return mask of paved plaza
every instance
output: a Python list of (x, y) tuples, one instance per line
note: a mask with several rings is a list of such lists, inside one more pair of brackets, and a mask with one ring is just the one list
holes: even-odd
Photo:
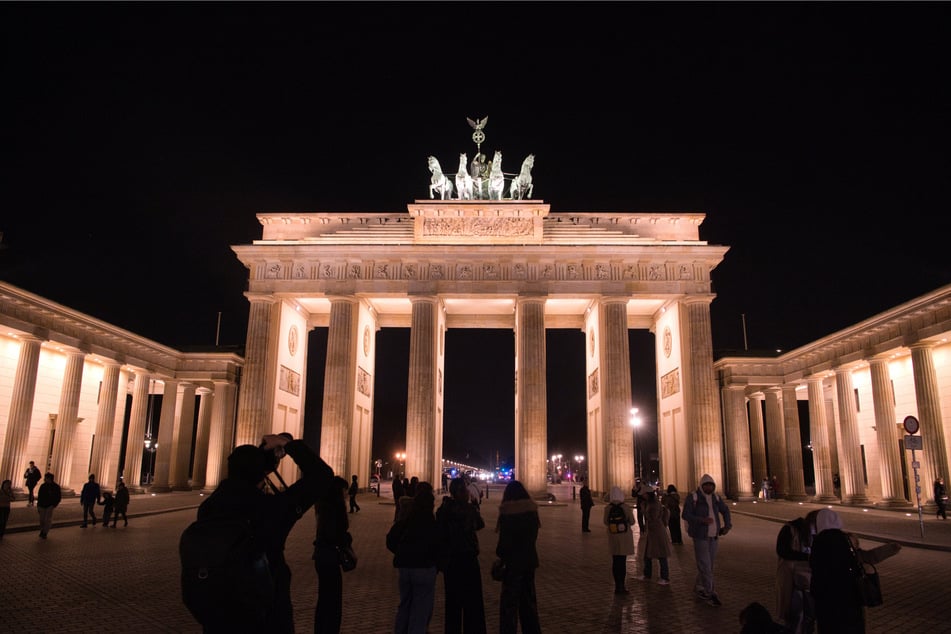
[[(128, 528), (81, 527), (79, 498), (66, 498), (54, 515), (54, 527), (46, 541), (38, 538), (35, 510), (16, 501), (0, 551), (0, 632), (201, 632), (179, 599), (177, 540), (203, 498), (196, 492), (133, 495)], [(738, 613), (748, 603), (758, 600), (774, 612), (775, 539), (782, 520), (804, 514), (817, 506), (783, 501), (734, 504), (734, 529), (721, 543), (715, 571), (722, 607), (716, 608), (694, 598), (692, 591), (695, 570), (691, 544), (673, 547), (670, 586), (634, 580), (640, 573), (640, 563), (629, 557), (628, 596), (614, 596), (600, 505), (593, 509), (591, 534), (580, 532), (580, 510), (569, 485), (551, 486), (557, 502), (540, 507), (538, 598), (544, 632), (594, 633), (607, 632), (739, 632)], [(888, 538), (905, 544), (900, 554), (879, 565), (886, 604), (868, 611), (868, 632), (951, 632), (942, 605), (951, 598), (951, 522), (923, 517), (923, 531), (916, 512), (837, 507), (847, 528), (865, 536), (862, 543), (874, 545)], [(356, 571), (345, 574), (343, 632), (365, 634), (390, 633), (398, 601), (397, 574), (383, 540), (395, 512), (384, 482), (384, 496), (360, 494), (361, 512), (349, 516), (359, 561)], [(317, 585), (311, 559), (315, 516), (308, 512), (288, 539), (287, 556), (294, 572), (293, 589), (298, 632), (311, 632)], [(480, 534), (484, 597), (489, 632), (497, 631), (499, 585), (487, 575), (497, 539), (494, 532), (501, 489), (492, 489), (482, 508), (487, 527)], [(440, 576), (430, 633), (443, 632), (443, 590)]]

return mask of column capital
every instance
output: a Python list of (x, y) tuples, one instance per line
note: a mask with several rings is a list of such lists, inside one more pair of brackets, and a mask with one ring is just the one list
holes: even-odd
[(250, 303), (260, 303), (273, 304), (277, 302), (277, 298), (270, 294), (247, 292), (243, 293)]
[(716, 296), (715, 294), (689, 294), (678, 300), (683, 304), (703, 303), (708, 305), (712, 303)]

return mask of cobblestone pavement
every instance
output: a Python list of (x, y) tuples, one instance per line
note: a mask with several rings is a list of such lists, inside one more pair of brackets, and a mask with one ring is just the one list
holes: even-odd
[[(38, 538), (35, 510), (16, 501), (0, 551), (0, 632), (200, 632), (180, 600), (177, 539), (203, 497), (187, 492), (132, 496), (129, 527), (104, 528), (101, 523), (82, 530), (79, 499), (66, 499), (55, 512), (54, 527), (46, 541)], [(615, 597), (599, 506), (592, 510), (592, 533), (580, 533), (580, 510), (568, 487), (552, 487), (557, 502), (540, 507), (542, 525), (538, 545), (541, 561), (536, 580), (543, 630), (579, 633), (614, 632), (739, 632), (738, 613), (748, 603), (758, 600), (774, 612), (775, 540), (781, 521), (804, 514), (817, 505), (781, 501), (734, 504), (734, 530), (722, 540), (716, 564), (716, 579), (723, 606), (716, 608), (696, 600), (691, 592), (695, 571), (691, 545), (676, 546), (670, 561), (671, 585), (636, 580), (642, 566), (633, 558), (628, 559), (628, 596)], [(950, 631), (940, 606), (951, 597), (951, 523), (924, 516), (922, 527), (916, 512), (837, 507), (847, 528), (863, 536), (867, 546), (894, 539), (906, 545), (898, 555), (879, 565), (886, 604), (868, 611), (868, 632)], [(383, 539), (393, 517), (392, 499), (361, 493), (361, 512), (349, 516), (360, 563), (355, 571), (345, 574), (344, 633), (368, 634), (391, 633), (398, 597), (396, 573)], [(311, 559), (314, 517), (308, 512), (288, 539), (287, 554), (294, 573), (293, 590), (298, 632), (311, 632), (317, 585)], [(484, 600), (490, 632), (497, 631), (499, 585), (487, 575), (496, 542), (494, 529), (501, 490), (493, 489), (482, 508), (487, 527), (481, 533)], [(443, 632), (443, 594), (441, 577), (430, 632)]]

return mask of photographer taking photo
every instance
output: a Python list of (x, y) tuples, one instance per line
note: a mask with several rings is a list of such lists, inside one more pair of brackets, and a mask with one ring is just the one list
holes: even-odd
[[(284, 558), (284, 547), (287, 536), (297, 521), (328, 489), (334, 477), (333, 470), (301, 440), (294, 440), (291, 434), (265, 435), (261, 446), (243, 445), (235, 448), (228, 458), (228, 475), (199, 507), (197, 515), (199, 521), (208, 518), (245, 519), (250, 523), (254, 550), (266, 555), (274, 585), (274, 604), (259, 614), (246, 614), (241, 608), (254, 609), (260, 607), (237, 605), (233, 596), (215, 597), (214, 605), (202, 606), (200, 619), (205, 632), (258, 631), (291, 633), (295, 632), (290, 594), (291, 571)], [(302, 476), (298, 481), (281, 491), (272, 485), (273, 492), (266, 492), (267, 475), (275, 471), (285, 453), (301, 468)]]

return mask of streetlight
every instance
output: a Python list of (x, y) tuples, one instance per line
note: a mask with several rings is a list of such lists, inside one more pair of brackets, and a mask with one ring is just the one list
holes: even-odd
[(407, 455), (405, 452), (396, 452), (395, 457), (400, 463), (400, 479), (403, 479), (404, 475), (403, 471), (404, 467), (405, 460)]
[[(581, 464), (584, 460), (584, 456), (582, 455), (576, 455), (574, 456), (574, 460), (578, 465), (578, 471), (581, 471)], [(577, 472), (576, 472), (573, 477), (573, 481), (577, 481)]]
[(552, 456), (552, 462), (554, 470), (553, 479), (553, 483), (557, 484), (560, 479), (560, 472), (562, 468), (562, 454), (556, 454)]
[(153, 443), (150, 437), (144, 440), (145, 449), (149, 454), (149, 466), (146, 475), (146, 484), (151, 484), (154, 477), (154, 466), (155, 454), (159, 445), (157, 441)]
[(630, 409), (630, 424), (633, 428), (634, 432), (634, 442), (637, 453), (635, 455), (635, 474), (642, 479), (642, 475), (641, 470), (643, 466), (641, 458), (641, 449), (637, 437), (637, 429), (641, 426), (642, 421), (638, 414), (639, 409), (635, 407)]

